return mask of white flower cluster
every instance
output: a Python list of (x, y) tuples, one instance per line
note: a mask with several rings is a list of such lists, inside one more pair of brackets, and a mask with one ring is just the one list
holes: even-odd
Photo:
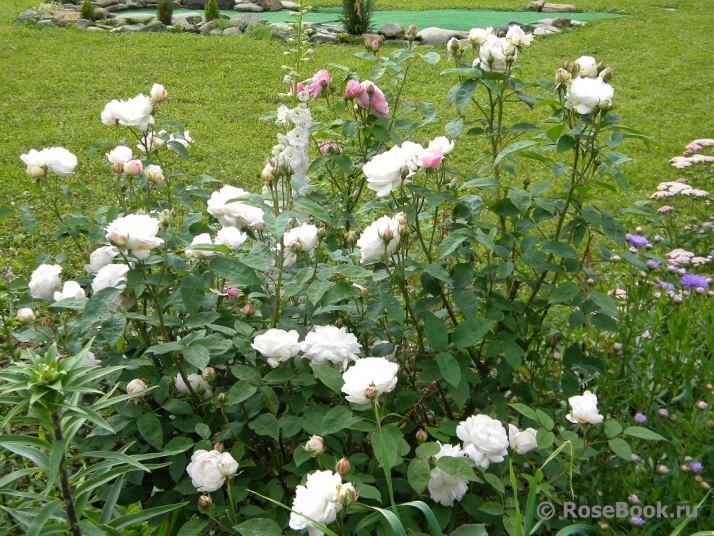
[(237, 200), (239, 198), (249, 194), (242, 189), (227, 185), (218, 191), (213, 193), (207, 203), (207, 209), (208, 213), (217, 219), (222, 226), (227, 227), (233, 227), (242, 228), (248, 226), (256, 230), (262, 230), (264, 225), (263, 218), (263, 209), (252, 206)]
[(77, 165), (77, 160), (76, 156), (66, 149), (59, 147), (52, 147), (43, 149), (39, 151), (33, 149), (20, 156), (21, 160), (25, 163), (27, 175), (33, 179), (41, 178), (48, 171), (59, 177), (65, 177), (72, 174)]
[(520, 26), (514, 25), (509, 27), (505, 37), (498, 37), (492, 27), (484, 28), (474, 28), (469, 33), (468, 39), (472, 46), (479, 48), (479, 56), (473, 63), (473, 67), (479, 67), (483, 72), (506, 73), (517, 57), (517, 53), (519, 49), (530, 46), (533, 36), (525, 33)]
[(357, 493), (352, 483), (343, 483), (340, 475), (328, 470), (308, 474), (305, 485), (297, 485), (295, 497), (293, 501), (289, 524), (290, 528), (297, 530), (307, 528), (309, 536), (321, 536), (325, 533), (314, 526), (307, 518), (324, 525), (328, 525), (335, 521), (337, 514), (346, 506), (353, 503), (357, 497)]
[(186, 252), (189, 256), (198, 258), (205, 257), (210, 257), (215, 255), (214, 251), (195, 248), (195, 246), (202, 246), (221, 245), (233, 250), (238, 249), (246, 240), (248, 236), (236, 227), (230, 226), (224, 226), (217, 233), (213, 242), (209, 233), (203, 233), (194, 237), (190, 246), (186, 248)]
[(238, 464), (232, 456), (228, 453), (215, 450), (208, 451), (204, 450), (198, 450), (192, 455), (191, 460), (186, 469), (194, 487), (200, 492), (210, 492), (217, 491), (225, 482), (226, 477), (231, 477), (235, 475), (238, 469)]
[(361, 261), (383, 258), (386, 255), (392, 255), (396, 250), (400, 242), (400, 230), (405, 225), (406, 217), (403, 213), (398, 213), (395, 217), (383, 216), (368, 226), (362, 233), (356, 243), (361, 255)]
[(310, 182), (306, 174), (310, 164), (310, 159), (308, 154), (309, 130), (312, 124), (312, 115), (306, 104), (301, 102), (295, 108), (291, 109), (284, 105), (280, 106), (277, 111), (277, 122), (290, 128), (286, 135), (278, 134), (278, 142), (273, 148), (272, 152), (273, 158), (270, 164), (273, 169), (282, 169), (287, 170), (291, 178), (303, 182)]
[(561, 68), (556, 74), (556, 81), (567, 84), (566, 98), (566, 108), (575, 110), (580, 114), (589, 114), (595, 110), (609, 110), (612, 106), (614, 91), (613, 87), (605, 82), (611, 74), (611, 69), (600, 70), (595, 59), (589, 56), (583, 56), (574, 61), (571, 69), (575, 76)]
[(679, 195), (683, 195), (691, 197), (707, 197), (709, 192), (699, 189), (692, 188), (691, 186), (682, 180), (683, 181), (669, 181), (661, 182), (657, 187), (657, 191), (650, 195), (650, 199), (658, 200)]

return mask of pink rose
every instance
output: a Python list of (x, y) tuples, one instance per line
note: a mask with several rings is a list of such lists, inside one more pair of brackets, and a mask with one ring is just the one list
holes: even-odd
[(332, 150), (333, 152), (340, 153), (342, 152), (342, 148), (338, 145), (334, 143), (329, 140), (325, 140), (319, 145), (319, 150), (322, 155), (326, 155)]
[(124, 173), (128, 176), (136, 176), (140, 175), (143, 169), (142, 164), (140, 160), (130, 160), (124, 164)]
[(438, 167), (444, 158), (442, 152), (438, 150), (434, 151), (428, 149), (418, 156), (418, 161), (419, 165), (423, 168), (429, 169)]
[(357, 80), (349, 80), (346, 85), (345, 96), (346, 99), (353, 99), (358, 97), (362, 95), (364, 91), (364, 89)]
[(323, 69), (315, 74), (311, 82), (308, 86), (307, 90), (310, 96), (313, 100), (317, 98), (322, 92), (322, 91), (332, 83), (330, 76), (327, 70)]
[(373, 115), (377, 117), (386, 117), (389, 112), (387, 103), (383, 93), (373, 82), (366, 80), (360, 84), (363, 90), (362, 94), (356, 97), (358, 105), (362, 108), (369, 111)]

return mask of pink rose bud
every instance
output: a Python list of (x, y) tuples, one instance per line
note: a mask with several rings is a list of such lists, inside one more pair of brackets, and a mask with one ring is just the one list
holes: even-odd
[(168, 98), (168, 93), (162, 85), (158, 84), (153, 84), (150, 94), (151, 98), (154, 102), (160, 102)]
[(216, 378), (216, 372), (214, 368), (209, 366), (208, 366), (203, 370), (202, 375), (202, 379), (209, 383), (215, 380)]
[(273, 180), (274, 178), (274, 169), (271, 163), (268, 161), (265, 165), (261, 173), (261, 177), (265, 182), (269, 182)]
[(120, 247), (124, 245), (128, 240), (128, 234), (124, 233), (114, 230), (107, 236), (112, 245), (118, 246)]
[(365, 397), (369, 400), (374, 400), (378, 397), (379, 393), (378, 389), (373, 386), (369, 386), (365, 391)]
[(637, 462), (641, 459), (640, 458), (637, 454), (633, 453), (630, 456), (631, 461), (633, 462)]
[(239, 297), (241, 294), (240, 290), (237, 289), (233, 287), (228, 287), (224, 289), (225, 294), (231, 299), (235, 299)]
[(219, 452), (223, 452), (224, 451), (224, 447), (222, 442), (218, 441), (220, 442), (215, 443), (213, 450), (215, 450)]
[(264, 222), (260, 221), (262, 222), (257, 222), (252, 225), (255, 230), (260, 232), (261, 231), (264, 229)]
[(420, 445), (424, 443), (428, 438), (428, 436), (427, 432), (423, 429), (419, 429), (415, 434), (417, 443)]
[(35, 320), (35, 315), (34, 311), (30, 308), (19, 308), (16, 315), (16, 320), (22, 324), (28, 324)]
[(336, 462), (335, 470), (338, 474), (343, 475), (347, 474), (351, 470), (351, 466), (349, 461), (344, 457)]
[(364, 89), (357, 80), (349, 80), (346, 85), (345, 94), (345, 99), (354, 99), (360, 96), (364, 93)]
[(325, 450), (323, 438), (319, 436), (313, 435), (304, 446), (304, 450), (310, 454), (310, 456), (314, 458), (320, 455)]
[(114, 162), (112, 166), (112, 171), (114, 174), (118, 174), (122, 173), (124, 168), (124, 164), (121, 162)]
[(124, 164), (124, 173), (128, 176), (136, 176), (140, 175), (143, 169), (142, 164), (140, 160), (132, 160)]
[(383, 241), (387, 242), (391, 241), (393, 237), (393, 231), (389, 228), (388, 228), (383, 231), (382, 235)]
[(249, 317), (253, 316), (255, 312), (255, 308), (254, 307), (251, 303), (247, 303), (241, 310), (244, 315), (248, 317)]
[(146, 383), (140, 379), (134, 379), (127, 384), (125, 388), (127, 394), (136, 394), (140, 393), (146, 389)]
[(51, 319), (48, 317), (44, 317), (42, 321), (43, 325), (47, 327), (51, 326)]

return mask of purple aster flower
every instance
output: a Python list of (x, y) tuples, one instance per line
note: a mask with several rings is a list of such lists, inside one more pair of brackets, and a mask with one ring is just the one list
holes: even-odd
[(653, 270), (656, 270), (660, 268), (660, 263), (654, 260), (651, 259), (646, 262), (646, 263), (649, 268)]
[(650, 243), (644, 236), (629, 234), (629, 232), (626, 236), (626, 241), (632, 246), (636, 248), (646, 247)]
[(627, 498), (630, 503), (635, 504), (639, 504), (640, 502), (640, 500), (636, 494), (632, 494), (627, 497)]
[(636, 516), (632, 516), (629, 520), (631, 524), (637, 526), (641, 526), (645, 524), (645, 521), (640, 517)]
[(664, 289), (668, 291), (674, 291), (675, 288), (673, 284), (666, 282), (660, 282), (655, 286)]
[(703, 471), (703, 465), (700, 461), (694, 460), (689, 464), (689, 468), (692, 472), (697, 473), (699, 473)]
[(668, 474), (670, 471), (668, 467), (664, 465), (659, 465), (656, 469), (657, 472), (661, 474)]
[(639, 412), (634, 416), (635, 423), (636, 422), (641, 424), (647, 422), (647, 418), (646, 417), (643, 413)]
[(668, 417), (669, 415), (669, 414), (668, 410), (664, 408), (660, 408), (658, 411), (658, 414), (664, 417)]
[(690, 288), (707, 288), (708, 284), (707, 279), (701, 276), (693, 274), (685, 274), (680, 278), (680, 283), (683, 287)]

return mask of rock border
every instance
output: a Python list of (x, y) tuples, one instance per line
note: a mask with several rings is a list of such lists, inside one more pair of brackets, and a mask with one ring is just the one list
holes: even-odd
[[(265, 21), (258, 16), (264, 11), (296, 11), (299, 4), (286, 0), (219, 0), (219, 7), (233, 2), (233, 10), (241, 12), (230, 18), (224, 16), (220, 21), (205, 22), (201, 12), (190, 12), (174, 16), (170, 27), (157, 20), (155, 15), (142, 13), (122, 16), (121, 12), (130, 9), (152, 8), (158, 4), (158, 0), (121, 0), (92, 0), (95, 7), (95, 21), (81, 19), (80, 6), (73, 4), (64, 4), (61, 10), (44, 13), (31, 9), (19, 14), (18, 19), (22, 21), (34, 20), (39, 25), (71, 26), (92, 31), (105, 31), (119, 33), (163, 31), (185, 31), (204, 35), (227, 36), (241, 36), (252, 26), (267, 25), (271, 36), (285, 40), (294, 36), (294, 31), (289, 24)], [(516, 25), (535, 36), (545, 36), (559, 33), (565, 28), (583, 26), (586, 22), (555, 17), (542, 19), (536, 24), (526, 24), (515, 21), (493, 28), (498, 33), (505, 33), (509, 26)], [(468, 32), (429, 27), (418, 31), (415, 40), (424, 45), (442, 46), (455, 37), (467, 45)], [(344, 33), (342, 29), (317, 23), (305, 23), (310, 29), (310, 41), (314, 43), (337, 43), (343, 40)], [(383, 43), (404, 44), (405, 26), (398, 23), (384, 24), (375, 34), (364, 34), (363, 39), (371, 41), (377, 37)], [(574, 7), (560, 4), (547, 4), (542, 0), (538, 0), (527, 5), (525, 9), (545, 12), (545, 6)], [(181, 8), (206, 2), (209, 0), (174, 0), (174, 7)]]

